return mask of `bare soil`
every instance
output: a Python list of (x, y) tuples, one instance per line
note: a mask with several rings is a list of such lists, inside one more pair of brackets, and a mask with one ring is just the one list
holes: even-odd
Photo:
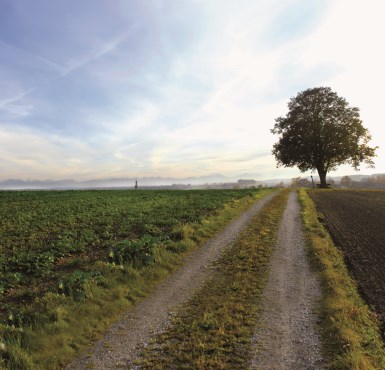
[(369, 191), (355, 190), (337, 191), (330, 190), (326, 191), (309, 192), (316, 205), (317, 209), (322, 215), (322, 220), (325, 224), (336, 246), (343, 252), (347, 265), (358, 285), (359, 290), (364, 299), (379, 317), (382, 323), (382, 335), (385, 339), (385, 285), (384, 281), (385, 251), (385, 229), (384, 225), (385, 215), (385, 191)]
[(201, 247), (193, 251), (188, 257), (184, 265), (174, 274), (161, 283), (153, 294), (131, 310), (118, 322), (111, 327), (105, 335), (91, 350), (69, 365), (66, 369), (128, 369), (134, 367), (133, 362), (140, 355), (141, 351), (154, 336), (161, 332), (169, 325), (170, 317), (177, 309), (179, 305), (188, 301), (194, 293), (211, 274), (212, 270), (212, 265), (220, 256), (222, 251), (230, 246), (236, 239), (239, 233), (275, 194), (271, 194), (256, 202), (253, 207), (231, 223), (228, 227)]
[(312, 270), (309, 263), (302, 234), (300, 214), (300, 208), (296, 193), (292, 192), (289, 196), (288, 203), (279, 230), (277, 245), (270, 262), (270, 274), (262, 298), (262, 312), (260, 320), (257, 325), (254, 338), (254, 346), (255, 350), (250, 368), (271, 370), (276, 369), (322, 369), (324, 365), (320, 337), (316, 329), (317, 325), (317, 317), (315, 313), (315, 307), (321, 296), (320, 284), (317, 276)]

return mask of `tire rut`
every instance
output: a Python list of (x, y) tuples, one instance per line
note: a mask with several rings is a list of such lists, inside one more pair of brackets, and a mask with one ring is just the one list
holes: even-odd
[(288, 201), (279, 229), (277, 245), (270, 262), (270, 274), (262, 298), (262, 313), (254, 335), (253, 346), (255, 350), (251, 364), (251, 368), (272, 370), (285, 369), (315, 369), (319, 370), (324, 367), (320, 337), (316, 329), (317, 323), (317, 317), (315, 313), (315, 305), (321, 297), (320, 283), (317, 276), (311, 269), (305, 249), (305, 244), (302, 233), (302, 226), (300, 216), (300, 206), (295, 192), (291, 192)]
[(210, 266), (220, 257), (222, 251), (230, 246), (236, 239), (239, 233), (251, 220), (276, 194), (272, 193), (257, 201), (249, 210), (233, 221), (221, 232), (202, 246), (193, 251), (187, 258), (183, 266), (159, 285), (153, 294), (137, 305), (123, 316), (121, 320), (110, 327), (103, 338), (92, 347), (89, 351), (66, 367), (67, 370), (86, 369), (104, 370), (109, 369), (129, 369), (134, 367), (133, 363), (147, 343), (156, 335), (163, 331), (169, 324), (171, 315), (176, 311), (178, 306), (186, 302), (210, 275), (212, 270)]

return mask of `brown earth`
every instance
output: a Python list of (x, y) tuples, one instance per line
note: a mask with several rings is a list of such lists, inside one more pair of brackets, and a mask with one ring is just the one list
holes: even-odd
[(343, 190), (327, 190), (323, 191), (313, 191), (309, 193), (321, 215), (321, 219), (325, 224), (337, 247), (343, 252), (347, 265), (358, 285), (359, 290), (364, 299), (379, 317), (382, 323), (382, 334), (385, 339), (385, 191)]

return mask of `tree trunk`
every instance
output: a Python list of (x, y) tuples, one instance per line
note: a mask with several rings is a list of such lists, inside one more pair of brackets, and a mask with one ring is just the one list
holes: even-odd
[(322, 169), (317, 169), (319, 176), (321, 185), (320, 183), (320, 187), (323, 188), (327, 188), (326, 177), (327, 173), (328, 172)]

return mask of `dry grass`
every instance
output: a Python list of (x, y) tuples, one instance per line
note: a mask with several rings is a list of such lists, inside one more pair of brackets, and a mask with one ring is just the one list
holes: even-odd
[(0, 368), (11, 369), (56, 369), (61, 368), (82, 351), (100, 338), (104, 331), (114, 322), (119, 319), (120, 315), (134, 303), (142, 299), (153, 291), (154, 287), (180, 265), (189, 251), (223, 228), (234, 218), (246, 210), (259, 198), (269, 193), (272, 190), (265, 190), (257, 193), (255, 197), (248, 196), (228, 204), (223, 211), (204, 220), (202, 224), (190, 225), (183, 226), (181, 230), (182, 238), (177, 246), (177, 253), (160, 248), (156, 253), (156, 264), (139, 268), (135, 268), (128, 266), (116, 266), (99, 261), (90, 268), (94, 270), (103, 272), (104, 283), (100, 285), (91, 282), (86, 286), (85, 293), (86, 299), (77, 301), (59, 294), (48, 293), (44, 296), (30, 308), (36, 314), (41, 316), (41, 321), (32, 327), (25, 327), (21, 330), (8, 327), (0, 327)]
[(302, 215), (305, 233), (310, 249), (313, 262), (321, 272), (322, 283), (324, 298), (320, 306), (321, 324), (325, 354), (330, 369), (358, 369), (362, 370), (373, 369), (385, 369), (385, 353), (384, 344), (380, 335), (379, 322), (358, 294), (355, 282), (350, 276), (341, 253), (334, 245), (327, 231), (319, 221), (316, 209), (314, 204), (304, 189), (299, 189), (299, 196), (302, 206)]
[(258, 316), (261, 294), (267, 280), (269, 260), (276, 241), (277, 230), (285, 207), (288, 191), (283, 191), (274, 198), (258, 215), (254, 217), (252, 222), (240, 235), (238, 239), (230, 249), (226, 251), (217, 263), (213, 275), (187, 304), (183, 305), (177, 315), (173, 318), (171, 327), (157, 337), (144, 353), (137, 363), (143, 368), (154, 369), (183, 368), (204, 369), (246, 369), (249, 363), (251, 354), (251, 342)]

